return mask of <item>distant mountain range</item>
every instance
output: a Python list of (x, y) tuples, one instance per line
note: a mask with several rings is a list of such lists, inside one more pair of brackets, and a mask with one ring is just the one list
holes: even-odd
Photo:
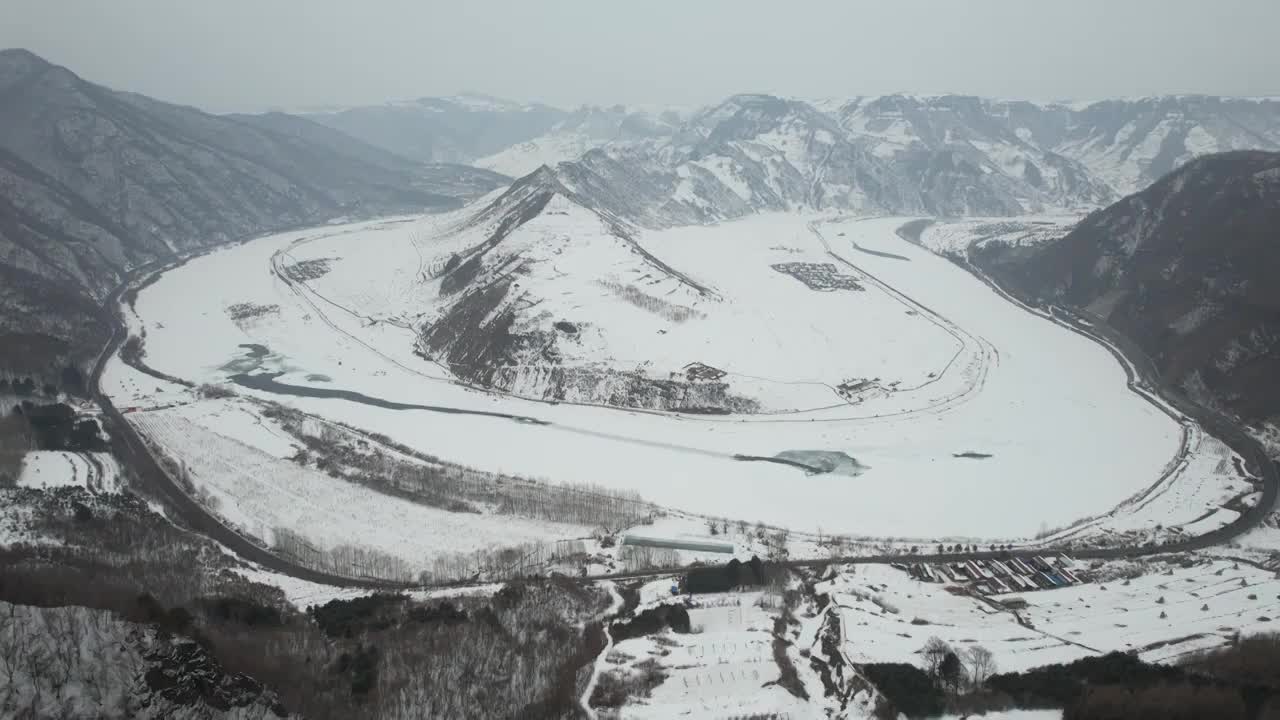
[[(1098, 206), (1141, 189), (1194, 156), (1239, 149), (1280, 150), (1280, 100), (1171, 96), (1075, 103), (1038, 103), (952, 95), (930, 96), (895, 95), (812, 102), (761, 95), (741, 95), (697, 112), (625, 107), (585, 107), (573, 112), (486, 98), (425, 99), (307, 116), (400, 155), (422, 160), (466, 162), (518, 177), (542, 166), (577, 160), (595, 148), (616, 159), (685, 178), (711, 173), (721, 175), (720, 187), (705, 194), (743, 190), (742, 184), (758, 186), (750, 192), (735, 192), (749, 205), (762, 201), (767, 207), (807, 205), (888, 211), (1003, 214)], [(734, 216), (733, 207), (709, 208), (709, 215)]]
[(0, 306), (0, 369), (55, 378), (64, 364), (84, 364), (99, 351), (109, 331), (98, 306), (129, 269), (183, 252), (283, 228), (319, 224), (339, 216), (360, 217), (452, 207), (510, 181), (504, 176), (476, 168), (416, 163), (301, 118), (285, 115), (220, 117), (95, 85), (24, 50), (0, 51)]
[(62, 363), (84, 365), (106, 337), (100, 302), (130, 269), (152, 261), (264, 232), (351, 217), (450, 208), (528, 175), (521, 187), (540, 189), (530, 197), (560, 196), (602, 220), (623, 244), (630, 228), (713, 222), (765, 211), (808, 210), (935, 216), (1081, 212), (1103, 207), (1202, 154), (1241, 148), (1280, 150), (1280, 101), (1181, 96), (1071, 104), (993, 100), (971, 97), (897, 95), (813, 102), (762, 95), (738, 95), (703, 110), (590, 106), (573, 111), (478, 96), (432, 98), (299, 116), (280, 113), (216, 116), (95, 85), (24, 50), (0, 51), (0, 301), (7, 311), (0, 319), (0, 369), (48, 375)]

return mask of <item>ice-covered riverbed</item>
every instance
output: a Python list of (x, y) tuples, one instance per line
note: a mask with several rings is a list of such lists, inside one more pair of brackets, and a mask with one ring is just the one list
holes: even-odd
[[(453, 408), (495, 415), (459, 414), (374, 406), (338, 397), (264, 396), (379, 433), (452, 462), (561, 482), (584, 482), (635, 489), (654, 502), (702, 514), (858, 535), (1017, 537), (1108, 510), (1155, 481), (1182, 448), (1179, 423), (1127, 389), (1125, 371), (1102, 346), (1014, 306), (955, 265), (897, 237), (901, 219), (825, 222), (800, 215), (768, 215), (720, 225), (647, 233), (638, 238), (648, 252), (718, 291), (732, 322), (708, 318), (705, 329), (740, 328), (747, 336), (704, 336), (708, 356), (721, 346), (734, 348), (744, 372), (765, 375), (776, 394), (841, 360), (840, 372), (865, 366), (867, 377), (900, 378), (896, 391), (869, 397), (859, 404), (799, 402), (810, 411), (754, 416), (676, 416), (503, 397), (460, 386), (440, 367), (413, 355), (413, 307), (431, 302), (421, 280), (422, 223), (368, 223), (284, 234), (219, 251), (168, 273), (140, 293), (135, 307), (146, 332), (146, 360), (155, 369), (196, 382), (226, 382), (248, 342), (270, 348), (258, 365), (285, 383), (356, 393), (398, 404)], [(866, 286), (866, 292), (819, 292), (771, 267), (782, 253), (799, 263), (831, 263)], [(770, 456), (793, 450), (843, 452), (860, 464), (860, 473), (807, 474), (786, 464), (741, 462), (735, 455)], [(272, 273), (272, 256), (304, 237), (313, 239), (290, 249), (291, 260), (328, 259), (326, 273), (296, 291)], [(780, 328), (802, 325), (817, 340), (799, 348)], [(726, 370), (735, 371), (732, 353), (721, 353)], [(802, 357), (826, 351), (841, 357)]]

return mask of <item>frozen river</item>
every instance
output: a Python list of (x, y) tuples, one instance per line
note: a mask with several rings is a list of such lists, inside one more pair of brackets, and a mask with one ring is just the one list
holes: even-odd
[[(452, 462), (559, 482), (583, 482), (635, 489), (652, 502), (702, 514), (827, 532), (877, 536), (1015, 538), (1108, 510), (1155, 482), (1181, 450), (1182, 430), (1167, 414), (1127, 388), (1125, 370), (1105, 348), (1007, 301), (962, 269), (896, 236), (903, 219), (823, 220), (799, 215), (767, 215), (715, 226), (644, 233), (638, 242), (667, 264), (717, 289), (739, 326), (710, 317), (704, 327), (707, 353), (734, 347), (717, 366), (760, 380), (761, 387), (802, 411), (744, 416), (685, 416), (536, 401), (472, 390), (413, 353), (412, 315), (422, 259), (414, 222), (385, 222), (323, 228), (264, 238), (193, 260), (140, 291), (135, 310), (146, 333), (146, 362), (160, 371), (198, 383), (223, 382), (244, 369), (245, 343), (268, 348), (252, 368), (294, 388), (315, 388), (314, 397), (279, 394), (279, 388), (241, 389), (375, 432)], [(825, 401), (811, 378), (832, 361), (822, 351), (878, 377), (902, 377), (895, 390), (854, 404)], [(868, 287), (864, 293), (818, 293), (770, 268), (782, 251), (793, 262), (834, 263)], [(799, 451), (842, 453), (856, 461), (856, 471), (809, 475), (788, 464), (741, 462), (740, 455), (769, 457)], [(326, 259), (329, 272), (299, 291), (273, 274), (273, 256), (286, 247), (294, 259)], [(815, 345), (797, 347), (794, 337), (811, 337)], [(782, 332), (806, 324), (807, 336)], [(740, 326), (732, 337), (715, 333)]]

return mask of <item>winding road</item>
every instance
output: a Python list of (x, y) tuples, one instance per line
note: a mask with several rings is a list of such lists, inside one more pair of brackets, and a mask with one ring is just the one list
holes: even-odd
[[(1039, 314), (978, 269), (958, 260), (962, 267), (1014, 304), (1095, 341), (1117, 355), (1130, 376), (1130, 383), (1156, 389), (1165, 401), (1196, 421), (1246, 459), (1261, 485), (1261, 498), (1230, 523), (1205, 534), (1159, 545), (1121, 546), (1081, 550), (1063, 544), (1013, 550), (948, 553), (896, 553), (781, 562), (788, 567), (822, 567), (826, 565), (913, 562), (948, 562), (962, 560), (1033, 556), (1062, 551), (1082, 559), (1116, 559), (1198, 550), (1225, 543), (1258, 525), (1274, 510), (1280, 488), (1280, 474), (1259, 443), (1249, 436), (1232, 419), (1186, 400), (1160, 381), (1154, 364), (1133, 344), (1100, 322), (1084, 320), (1062, 308)], [(131, 468), (147, 493), (162, 501), (173, 519), (227, 547), (242, 558), (271, 571), (322, 584), (377, 589), (411, 589), (418, 584), (350, 577), (314, 570), (277, 555), (227, 526), (186, 493), (164, 468), (145, 441), (101, 389), (100, 382), (106, 364), (119, 353), (123, 362), (140, 371), (170, 380), (138, 359), (119, 352), (129, 336), (122, 299), (127, 291), (144, 286), (198, 255), (193, 255), (137, 268), (106, 300), (112, 320), (112, 337), (90, 375), (93, 395), (111, 425), (113, 449), (119, 461)], [(579, 578), (586, 581), (629, 579), (673, 574), (678, 568), (625, 573), (608, 573)], [(834, 260), (871, 276), (832, 248), (816, 227), (810, 226)], [(274, 377), (244, 375), (236, 381), (260, 389), (276, 382)], [(901, 299), (958, 331), (939, 314), (903, 295)], [(499, 413), (484, 413), (521, 422), (546, 423), (535, 418)], [(344, 391), (328, 390), (335, 397), (362, 403), (376, 398), (343, 396)], [(412, 406), (442, 412), (476, 412), (457, 408)], [(901, 297), (897, 290), (872, 277), (886, 291)], [(986, 351), (988, 343), (969, 337)], [(281, 386), (286, 393), (298, 388)], [(316, 388), (301, 388), (312, 395)], [(744, 456), (740, 459), (769, 459)]]

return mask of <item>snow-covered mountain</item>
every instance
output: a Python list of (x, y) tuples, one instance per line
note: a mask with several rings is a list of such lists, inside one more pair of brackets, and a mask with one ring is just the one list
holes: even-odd
[(958, 139), (939, 143), (905, 142), (891, 151), (846, 128), (839, 115), (820, 111), (809, 103), (764, 95), (740, 95), (697, 113), (665, 135), (607, 143), (558, 168), (558, 172), (623, 197), (629, 209), (619, 214), (646, 225), (673, 225), (729, 219), (757, 212), (805, 209), (834, 209), (858, 212), (945, 215), (999, 215), (1092, 208), (1113, 198), (1110, 190), (1073, 161), (1026, 146), (1011, 134), (997, 141), (970, 143)]
[(1076, 107), (1048, 107), (1043, 110), (1036, 125), (1021, 126), (1034, 141), (1080, 162), (1122, 194), (1136, 193), (1194, 157), (1234, 150), (1280, 150), (1280, 99), (1223, 98), (1210, 96), (1168, 96), (1123, 100), (1109, 100)]
[(835, 111), (841, 126), (851, 136), (866, 144), (877, 157), (908, 163), (925, 151), (953, 154), (966, 159), (987, 173), (993, 173), (1026, 186), (1041, 203), (1062, 207), (1105, 204), (1116, 196), (1115, 189), (1098, 179), (1090, 168), (1076, 160), (1055, 151), (1053, 147), (1036, 142), (1022, 122), (1039, 128), (1034, 116), (1045, 109), (1028, 102), (992, 101), (974, 97), (953, 95), (932, 97), (893, 95), (850, 100)]
[(98, 354), (109, 330), (97, 307), (128, 271), (146, 263), (279, 228), (317, 224), (342, 216), (378, 215), (454, 207), (507, 182), (504, 176), (470, 167), (416, 163), (291, 115), (217, 116), (98, 86), (25, 50), (0, 50), (0, 241), (0, 367), (12, 372), (56, 375), (64, 365), (82, 363)]
[(1251, 421), (1273, 420), (1280, 412), (1280, 330), (1280, 300), (1273, 280), (1280, 265), (1276, 226), (1280, 226), (1280, 153), (1227, 152), (1194, 160), (1144, 190), (1086, 218), (1062, 239), (1034, 248), (983, 247), (976, 260), (1027, 293), (1086, 308), (1105, 319), (1141, 347), (1153, 359), (1166, 379), (1204, 402), (1218, 403)]
[(475, 160), (472, 165), (516, 177), (526, 175), (542, 165), (555, 165), (561, 162), (575, 160), (590, 150), (609, 144), (668, 136), (676, 131), (683, 119), (675, 110), (649, 110), (617, 105), (606, 108), (586, 106), (570, 113), (545, 134), (513, 145), (491, 155)]
[(461, 95), (442, 98), (427, 98), (303, 114), (306, 118), (398, 155), (423, 162), (469, 163), (553, 131), (570, 113), (543, 104), (522, 104), (482, 95)]
[(671, 222), (724, 219), (762, 210), (823, 208), (944, 215), (999, 215), (1095, 209), (1147, 186), (1165, 173), (1199, 155), (1235, 149), (1280, 149), (1280, 101), (1189, 96), (1110, 100), (1093, 103), (1039, 103), (955, 95), (892, 95), (813, 103), (765, 95), (739, 95), (688, 115), (589, 108), (567, 115), (546, 132), (473, 162), (514, 176), (568, 160), (624, 186), (646, 185), (660, 193)]

